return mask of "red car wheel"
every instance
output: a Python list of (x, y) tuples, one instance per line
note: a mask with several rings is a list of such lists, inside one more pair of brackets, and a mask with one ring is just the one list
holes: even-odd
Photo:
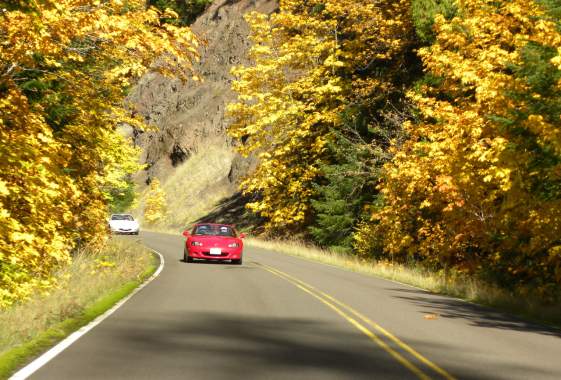
[(242, 265), (242, 258), (238, 259), (235, 259), (231, 260), (232, 264), (237, 265)]

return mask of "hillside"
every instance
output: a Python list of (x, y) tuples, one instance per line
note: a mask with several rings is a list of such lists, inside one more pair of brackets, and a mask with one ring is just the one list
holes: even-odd
[[(200, 50), (202, 60), (194, 67), (203, 80), (200, 84), (192, 81), (185, 84), (178, 80), (151, 73), (144, 76), (129, 97), (147, 121), (156, 126), (158, 130), (147, 132), (134, 131), (135, 143), (142, 148), (141, 162), (149, 166), (137, 176), (136, 181), (142, 189), (154, 176), (161, 180), (168, 197), (179, 203), (182, 210), (170, 210), (167, 223), (173, 225), (190, 221), (201, 216), (223, 197), (233, 194), (238, 189), (236, 185), (252, 163), (252, 159), (245, 159), (233, 153), (231, 138), (226, 135), (228, 121), (225, 116), (225, 105), (235, 99), (235, 95), (230, 88), (232, 79), (230, 72), (233, 65), (248, 63), (249, 29), (243, 18), (244, 14), (251, 11), (270, 13), (277, 9), (278, 3), (274, 0), (222, 0), (213, 2), (192, 26), (192, 30), (206, 42)], [(188, 186), (190, 191), (183, 191)]]

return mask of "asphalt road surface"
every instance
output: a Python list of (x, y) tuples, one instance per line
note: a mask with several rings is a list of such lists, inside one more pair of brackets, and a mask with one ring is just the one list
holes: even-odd
[(35, 373), (33, 379), (374, 379), (561, 379), (561, 333), (526, 323), (487, 309), (450, 298), (432, 295), (418, 289), (247, 246), (243, 265), (198, 263), (188, 264), (181, 261), (183, 237), (145, 232), (141, 236), (142, 241), (165, 256), (165, 267), (161, 275), (108, 318)]

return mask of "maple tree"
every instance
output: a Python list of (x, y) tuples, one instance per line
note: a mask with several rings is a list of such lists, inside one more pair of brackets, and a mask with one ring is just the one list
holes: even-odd
[(189, 29), (162, 22), (163, 18), (176, 16), (173, 11), (146, 8), (146, 1), (125, 1), (46, 0), (33, 2), (0, 1), (0, 192), (0, 308), (30, 295), (34, 290), (51, 286), (49, 274), (70, 260), (70, 251), (79, 242), (96, 242), (105, 237), (107, 204), (115, 193), (128, 186), (126, 176), (138, 170), (137, 152), (117, 130), (118, 126), (126, 124), (142, 128), (143, 122), (135, 117), (133, 108), (122, 103), (128, 89), (148, 69), (187, 80), (191, 78), (191, 62), (197, 58), (197, 39)]
[[(353, 235), (355, 253), (360, 255), (404, 262), (416, 261), (437, 269), (443, 268), (478, 275), (508, 287), (528, 286), (550, 298), (561, 281), (561, 91), (561, 28), (557, 3), (552, 0), (526, 1), (422, 0), (371, 3), (358, 1), (286, 1), (281, 1), (279, 13), (268, 16), (253, 13), (247, 18), (252, 30), (252, 65), (236, 68), (233, 87), (239, 99), (229, 107), (233, 122), (229, 133), (240, 141), (239, 151), (259, 157), (257, 169), (241, 186), (254, 201), (247, 206), (268, 221), (266, 229), (302, 231), (305, 226), (319, 243), (346, 250), (349, 233)], [(409, 36), (414, 25), (416, 42)]]
[(255, 64), (235, 68), (233, 72), (237, 78), (232, 87), (238, 94), (238, 102), (229, 105), (229, 113), (233, 120), (229, 133), (241, 142), (238, 150), (244, 154), (256, 154), (259, 158), (259, 166), (241, 186), (246, 194), (259, 194), (259, 199), (248, 204), (249, 209), (265, 218), (267, 229), (297, 229), (308, 222), (311, 212), (311, 199), (314, 193), (312, 183), (320, 174), (331, 130), (340, 128), (342, 124), (341, 114), (349, 103), (358, 102), (374, 93), (385, 93), (391, 85), (383, 77), (372, 75), (372, 69), (399, 59), (411, 27), (408, 1), (382, 1), (375, 4), (369, 1), (334, 0), (328, 1), (309, 1), (285, 0), (280, 2), (280, 11), (270, 16), (252, 12), (247, 18), (251, 31), (252, 48), (249, 55)]
[(530, 285), (546, 296), (554, 293), (561, 281), (561, 38), (559, 19), (551, 17), (542, 3), (517, 0), (507, 1), (462, 0), (458, 2), (458, 16), (449, 19), (437, 14), (434, 25), (435, 39), (434, 44), (420, 50), (426, 77), (410, 95), (420, 111), (419, 121), (405, 124), (410, 137), (402, 146), (394, 146), (394, 160), (385, 166), (385, 179), (380, 187), (385, 203), (372, 214), (372, 220), (363, 224), (355, 237), (356, 248), (361, 254), (379, 255), (402, 261), (414, 259), (439, 267), (454, 268), (467, 273), (478, 273), (506, 286)]

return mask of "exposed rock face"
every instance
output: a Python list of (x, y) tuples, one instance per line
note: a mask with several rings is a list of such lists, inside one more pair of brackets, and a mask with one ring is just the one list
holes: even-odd
[[(136, 133), (135, 143), (143, 148), (142, 160), (149, 165), (148, 169), (138, 177), (139, 182), (147, 182), (152, 175), (164, 180), (174, 173), (174, 168), (188, 160), (191, 155), (196, 152), (203, 153), (208, 145), (223, 145), (230, 146), (231, 142), (226, 133), (228, 122), (225, 116), (225, 106), (236, 97), (230, 88), (232, 77), (230, 73), (232, 66), (248, 63), (247, 53), (249, 46), (248, 35), (249, 29), (242, 15), (253, 10), (265, 13), (271, 13), (278, 9), (278, 0), (215, 0), (191, 27), (206, 43), (201, 49), (201, 62), (195, 66), (196, 73), (204, 79), (202, 83), (192, 82), (183, 84), (179, 81), (153, 74), (146, 75), (137, 86), (129, 98), (137, 107), (146, 120), (158, 127), (158, 131), (152, 132)], [(235, 183), (251, 167), (251, 163), (236, 156), (232, 163), (232, 167), (227, 178), (230, 183)], [(217, 182), (223, 183), (224, 178), (217, 178)]]

